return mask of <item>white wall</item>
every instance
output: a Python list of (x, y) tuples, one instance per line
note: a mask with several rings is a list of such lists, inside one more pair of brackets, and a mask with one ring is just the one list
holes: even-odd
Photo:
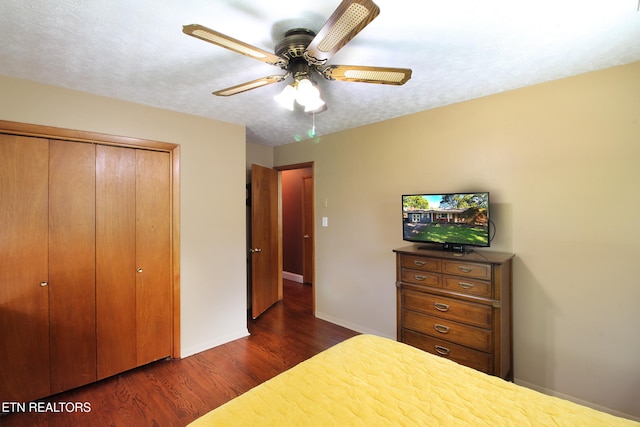
[(248, 334), (246, 323), (245, 192), (245, 131), (244, 127), (48, 86), (0, 76), (0, 119), (5, 120), (111, 134), (181, 144), (181, 352), (184, 357)]
[[(492, 250), (514, 252), (514, 323), (515, 375), (518, 382), (618, 413), (640, 417), (640, 280), (635, 268), (640, 258), (640, 198), (638, 194), (640, 150), (640, 63), (633, 64), (509, 92), (346, 131), (299, 143), (275, 147), (275, 166), (315, 161), (316, 209), (316, 315), (357, 330), (396, 337), (394, 248), (405, 245), (401, 238), (401, 193), (490, 190), (492, 218), (498, 227)], [(321, 216), (328, 216), (329, 227), (320, 227)]]

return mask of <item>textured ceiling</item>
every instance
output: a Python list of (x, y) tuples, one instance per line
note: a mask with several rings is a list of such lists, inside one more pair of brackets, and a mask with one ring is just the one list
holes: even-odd
[[(313, 118), (301, 112), (290, 112), (278, 106), (272, 98), (285, 86), (283, 82), (230, 97), (214, 97), (210, 92), (273, 74), (282, 74), (280, 69), (182, 34), (182, 25), (197, 23), (271, 52), (286, 30), (303, 26), (318, 31), (340, 2), (336, 0), (0, 0), (0, 75), (10, 76), (247, 126), (247, 141), (274, 146), (306, 138)], [(315, 116), (317, 136), (508, 90), (640, 60), (640, 16), (638, 0), (539, 0), (534, 2), (511, 0), (375, 0), (382, 13), (328, 63), (412, 68), (413, 78), (403, 86), (393, 86), (318, 80), (329, 110)]]

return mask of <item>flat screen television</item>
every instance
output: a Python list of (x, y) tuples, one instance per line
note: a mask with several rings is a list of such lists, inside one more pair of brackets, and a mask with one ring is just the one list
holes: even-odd
[(424, 243), (426, 248), (434, 248), (434, 245), (441, 245), (442, 249), (463, 252), (470, 251), (469, 247), (490, 247), (490, 240), (489, 192), (477, 192), (475, 193), (415, 194), (402, 195), (403, 233), (403, 240), (416, 243)]

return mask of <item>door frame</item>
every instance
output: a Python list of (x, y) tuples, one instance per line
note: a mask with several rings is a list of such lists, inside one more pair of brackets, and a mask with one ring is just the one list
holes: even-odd
[(180, 145), (171, 143), (128, 137), (119, 136), (87, 131), (83, 131), (47, 126), (0, 120), (0, 133), (12, 135), (29, 136), (50, 139), (58, 139), (62, 140), (123, 147), (145, 149), (170, 153), (171, 159), (171, 235), (171, 257), (172, 317), (172, 341), (171, 358), (180, 359), (180, 181)]
[[(279, 172), (280, 176), (282, 171), (298, 169), (302, 169), (311, 168), (311, 176), (313, 179), (313, 195), (314, 199), (312, 205), (312, 219), (314, 226), (314, 233), (313, 248), (312, 252), (313, 256), (312, 263), (313, 268), (312, 277), (312, 311), (315, 316), (316, 308), (316, 280), (315, 245), (316, 241), (315, 236), (316, 235), (315, 228), (315, 212), (316, 208), (315, 199), (315, 166), (313, 161), (307, 162), (272, 167)], [(279, 183), (279, 193), (282, 194), (282, 181), (280, 178)], [(280, 213), (280, 221), (282, 221), (282, 210)]]
[[(303, 283), (309, 283), (313, 286), (315, 267), (315, 233), (314, 224), (315, 226), (314, 181), (313, 173), (309, 175), (302, 176), (302, 202), (303, 206), (302, 211), (303, 255), (303, 267), (302, 269)], [(310, 230), (310, 237), (307, 233), (307, 230)]]

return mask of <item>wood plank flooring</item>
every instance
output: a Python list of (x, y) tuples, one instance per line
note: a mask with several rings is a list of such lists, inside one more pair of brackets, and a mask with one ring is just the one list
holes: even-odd
[(86, 426), (184, 426), (198, 417), (255, 386), (329, 347), (358, 333), (316, 318), (312, 314), (311, 286), (284, 280), (284, 300), (277, 303), (258, 319), (248, 321), (249, 336), (181, 360), (164, 360), (37, 402), (43, 409), (49, 403), (49, 410), (61, 410), (67, 401), (74, 405), (87, 403), (91, 412), (16, 412), (0, 416), (0, 427), (34, 426), (61, 427)]

